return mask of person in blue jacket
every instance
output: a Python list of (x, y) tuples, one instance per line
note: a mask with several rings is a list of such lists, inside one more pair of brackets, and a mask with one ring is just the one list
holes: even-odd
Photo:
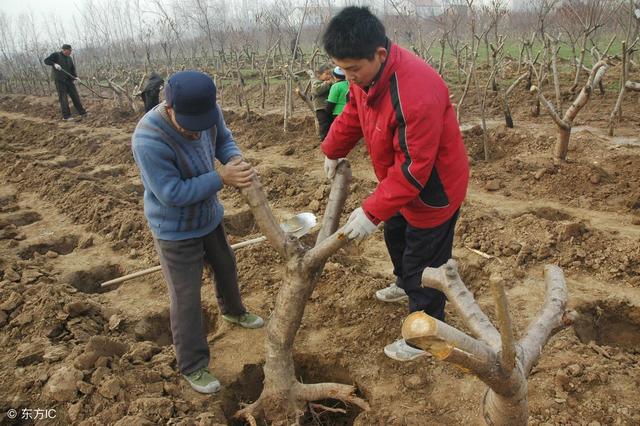
[[(195, 390), (202, 393), (213, 393), (219, 390), (221, 384), (209, 371), (210, 353), (203, 325), (201, 291), (203, 267), (206, 262), (212, 269), (218, 303), (224, 319), (247, 328), (259, 328), (265, 323), (260, 316), (248, 312), (243, 305), (238, 285), (236, 262), (222, 223), (223, 207), (216, 194), (227, 184), (237, 188), (249, 186), (255, 172), (244, 159), (224, 121), (222, 113), (216, 102), (216, 86), (207, 74), (195, 71), (182, 71), (171, 76), (165, 87), (165, 101), (149, 111), (139, 122), (132, 137), (132, 148), (144, 188), (144, 212), (153, 235), (154, 243), (169, 291), (171, 328), (179, 370)], [(215, 159), (221, 163), (221, 167), (215, 168)]]

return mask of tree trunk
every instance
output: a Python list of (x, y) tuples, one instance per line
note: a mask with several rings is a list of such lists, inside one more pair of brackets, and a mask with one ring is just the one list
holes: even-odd
[(348, 162), (342, 161), (338, 166), (331, 190), (322, 226), (314, 248), (308, 250), (297, 240), (286, 236), (278, 225), (267, 203), (265, 195), (256, 179), (251, 187), (241, 190), (261, 230), (271, 244), (286, 260), (286, 266), (283, 283), (277, 295), (272, 315), (267, 324), (265, 346), (266, 350), (264, 387), (258, 400), (237, 412), (235, 416), (255, 425), (255, 417), (261, 417), (273, 424), (294, 424), (305, 412), (307, 403), (317, 400), (332, 399), (359, 406), (362, 410), (369, 410), (368, 403), (356, 396), (354, 386), (333, 383), (303, 384), (296, 379), (293, 357), (293, 344), (302, 320), (306, 303), (313, 291), (328, 258), (349, 241), (337, 226), (348, 194), (348, 186), (351, 180), (351, 171)]
[(503, 103), (503, 110), (505, 119), (505, 123), (506, 127), (511, 128), (515, 127), (514, 126), (513, 121), (510, 109), (507, 98), (505, 96)]
[(567, 156), (570, 138), (571, 132), (571, 128), (567, 129), (559, 128), (558, 132), (557, 139), (554, 149), (554, 163), (558, 164), (566, 161), (566, 156)]
[(487, 425), (498, 426), (508, 426), (527, 425), (529, 415), (528, 411), (527, 390), (527, 382), (525, 377), (522, 377), (522, 385), (513, 396), (508, 397), (497, 394), (496, 392), (489, 388), (484, 398), (483, 405), (483, 416)]
[(621, 66), (620, 87), (618, 96), (616, 103), (612, 112), (609, 118), (609, 125), (608, 132), (609, 136), (614, 136), (615, 123), (620, 121), (622, 116), (622, 103), (625, 93), (627, 89), (626, 84), (628, 72), (627, 49), (626, 45), (626, 41), (622, 41), (622, 62)]

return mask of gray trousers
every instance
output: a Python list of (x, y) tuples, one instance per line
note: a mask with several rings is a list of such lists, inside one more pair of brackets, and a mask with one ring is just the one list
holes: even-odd
[(210, 354), (204, 328), (201, 301), (201, 292), (203, 268), (205, 261), (213, 271), (217, 301), (222, 314), (238, 315), (246, 312), (242, 302), (237, 280), (237, 273), (235, 256), (228, 243), (223, 225), (221, 224), (216, 229), (204, 237), (175, 241), (154, 239), (154, 243), (159, 256), (163, 274), (168, 286), (170, 301), (170, 316), (171, 328), (179, 372), (189, 374), (201, 368), (209, 366)]

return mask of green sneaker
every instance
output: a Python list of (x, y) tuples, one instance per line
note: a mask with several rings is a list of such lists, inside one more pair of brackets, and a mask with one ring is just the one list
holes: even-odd
[(207, 368), (202, 368), (190, 374), (183, 376), (189, 383), (193, 389), (200, 393), (207, 394), (212, 394), (220, 390), (221, 385), (217, 378), (216, 378), (209, 372)]
[(247, 312), (240, 315), (231, 315), (227, 314), (222, 316), (225, 320), (232, 323), (237, 324), (245, 328), (253, 329), (260, 328), (264, 325), (264, 321), (261, 317), (257, 315), (252, 313)]

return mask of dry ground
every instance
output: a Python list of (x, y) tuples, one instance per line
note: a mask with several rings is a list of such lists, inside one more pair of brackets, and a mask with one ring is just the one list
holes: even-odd
[[(106, 102), (88, 101), (91, 116), (80, 122), (60, 123), (55, 100), (16, 96), (0, 97), (0, 416), (10, 408), (56, 408), (58, 416), (51, 424), (226, 424), (240, 401), (252, 401), (260, 392), (264, 331), (235, 328), (220, 320), (211, 283), (207, 278), (203, 289), (213, 369), (225, 388), (210, 398), (191, 391), (176, 371), (169, 326), (167, 292), (161, 275), (150, 275), (101, 292), (98, 282), (154, 265), (156, 258), (142, 212), (142, 188), (130, 151), (130, 136), (137, 119), (119, 114)], [(577, 324), (552, 338), (530, 378), (530, 424), (640, 425), (640, 274), (640, 115), (637, 97), (628, 96), (620, 138), (607, 138), (602, 130), (615, 94), (593, 101), (579, 118), (572, 141), (571, 163), (555, 169), (549, 159), (556, 129), (547, 117), (530, 118), (528, 95), (521, 90), (514, 99), (515, 130), (499, 123), (499, 102), (493, 100), (489, 136), (492, 146), (492, 162), (482, 161), (482, 130), (473, 124), (475, 117), (464, 118), (465, 139), (472, 164), (471, 186), (457, 229), (455, 254), (462, 266), (463, 278), (490, 315), (494, 315), (487, 283), (504, 279), (517, 331), (523, 330), (541, 305), (544, 287), (541, 274), (544, 263), (556, 263), (564, 267), (570, 294), (570, 306), (583, 314)], [(365, 243), (349, 247), (332, 257), (307, 307), (295, 348), (299, 374), (305, 382), (330, 380), (356, 384), (373, 409), (369, 412), (307, 420), (315, 424), (410, 425), (477, 424), (484, 385), (478, 380), (431, 358), (403, 364), (386, 359), (381, 348), (398, 337), (406, 306), (378, 303), (372, 294), (393, 278), (380, 232)], [(303, 211), (322, 213), (328, 191), (311, 119), (298, 114), (291, 132), (282, 134), (282, 115), (276, 112), (249, 117), (228, 110), (225, 118), (247, 157), (255, 165), (278, 217)], [(241, 289), (249, 309), (268, 317), (280, 282), (280, 260), (266, 244), (241, 249), (237, 252)], [(238, 193), (225, 189), (226, 225), (233, 243), (256, 236), (258, 232)], [(352, 156), (355, 178), (346, 214), (376, 185), (362, 146)], [(463, 327), (455, 312), (448, 311), (448, 322)], [(468, 249), (482, 250), (493, 257), (487, 260)], [(0, 424), (13, 424), (2, 416)]]

